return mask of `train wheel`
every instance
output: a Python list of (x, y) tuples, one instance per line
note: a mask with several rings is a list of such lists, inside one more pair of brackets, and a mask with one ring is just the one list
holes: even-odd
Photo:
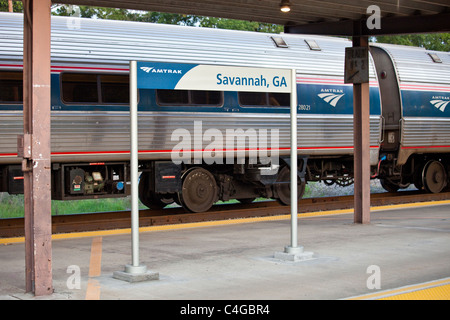
[(191, 168), (183, 174), (182, 181), (182, 191), (178, 195), (181, 205), (186, 209), (192, 212), (207, 212), (218, 198), (218, 189), (216, 181), (213, 175), (208, 171), (202, 168)]
[(422, 165), (424, 164), (420, 164), (414, 167), (413, 179), (413, 183), (415, 187), (419, 190), (422, 190), (423, 188), (422, 174), (424, 166)]
[(139, 183), (139, 198), (142, 203), (146, 206), (152, 209), (161, 209), (175, 201), (171, 195), (166, 195), (158, 194), (153, 191), (149, 188), (151, 176), (149, 172), (142, 172)]
[(424, 167), (422, 174), (422, 179), (423, 185), (428, 192), (434, 193), (438, 193), (442, 191), (446, 185), (447, 177), (445, 169), (441, 162), (434, 160), (430, 160)]
[(380, 183), (383, 188), (387, 191), (393, 193), (397, 192), (399, 189), (400, 188), (398, 184), (395, 184), (386, 179), (380, 179)]
[[(284, 166), (279, 172), (277, 180), (279, 183), (274, 185), (275, 191), (278, 196), (277, 200), (282, 204), (286, 205), (290, 205), (291, 194), (290, 181), (290, 170), (288, 166)], [(297, 196), (298, 202), (302, 198), (305, 188), (305, 184), (301, 182), (298, 178)]]

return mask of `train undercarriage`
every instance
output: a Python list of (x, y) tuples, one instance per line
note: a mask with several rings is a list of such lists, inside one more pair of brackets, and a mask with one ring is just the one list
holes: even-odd
[[(140, 163), (139, 197), (142, 203), (152, 209), (160, 209), (175, 202), (191, 212), (204, 212), (209, 210), (213, 204), (220, 200), (225, 201), (235, 199), (244, 204), (253, 202), (256, 198), (270, 198), (278, 200), (281, 204), (290, 205), (290, 156), (280, 158), (278, 165), (248, 164), (176, 164), (171, 161), (146, 161)], [(52, 165), (52, 198), (56, 200), (76, 200), (98, 198), (123, 197), (130, 194), (129, 169), (129, 162), (97, 162), (95, 163), (68, 163)], [(448, 190), (450, 173), (450, 155), (414, 154), (402, 165), (396, 165), (396, 158), (383, 155), (377, 167), (371, 168), (371, 178), (379, 179), (383, 188), (389, 192), (396, 192), (413, 184), (417, 189), (435, 193)], [(350, 156), (330, 158), (309, 158), (299, 156), (298, 169), (298, 199), (302, 198), (307, 182), (321, 181), (328, 185), (348, 186), (353, 184), (353, 158)], [(23, 174), (20, 165), (8, 165), (0, 168), (0, 191), (15, 194), (23, 193)]]
[(381, 161), (379, 172), (379, 176), (380, 182), (384, 189), (390, 192), (396, 192), (400, 189), (406, 188), (413, 184), (418, 190), (424, 190), (431, 193), (437, 193), (448, 190), (450, 183), (449, 179), (450, 175), (450, 156), (441, 154), (416, 154), (408, 158), (405, 164), (399, 165), (395, 164), (396, 159)]
[[(175, 202), (191, 212), (203, 212), (209, 210), (212, 205), (219, 200), (225, 201), (236, 199), (242, 203), (250, 203), (258, 197), (273, 198), (286, 205), (290, 205), (290, 175), (289, 158), (280, 159), (280, 165), (242, 164), (217, 164), (207, 165), (203, 164), (185, 165), (178, 165), (168, 161), (160, 161), (148, 162), (143, 166), (139, 186), (139, 197), (142, 203), (151, 208), (158, 209)], [(298, 198), (302, 197), (306, 183), (305, 179), (307, 159), (302, 157), (299, 161), (298, 182)]]

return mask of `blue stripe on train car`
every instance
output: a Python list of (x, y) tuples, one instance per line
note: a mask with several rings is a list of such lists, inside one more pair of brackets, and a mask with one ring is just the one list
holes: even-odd
[[(298, 87), (298, 93), (299, 113), (308, 114), (336, 114), (349, 115), (353, 114), (353, 87), (348, 85), (309, 84), (300, 84)], [(381, 115), (381, 105), (378, 87), (370, 87), (370, 115)]]
[[(298, 113), (303, 114), (332, 114), (351, 115), (353, 112), (353, 89), (351, 85), (309, 84), (297, 84), (298, 109)], [(159, 106), (156, 102), (155, 90), (144, 89), (139, 91), (139, 111), (184, 112), (223, 112), (227, 110), (232, 110), (247, 113), (289, 113), (289, 107), (243, 107), (239, 105), (237, 92), (224, 92), (224, 106)], [(51, 99), (51, 106), (52, 110), (69, 111), (129, 111), (128, 105), (106, 105), (84, 104), (64, 104), (61, 100), (61, 91), (59, 74), (52, 74), (51, 79), (52, 90)], [(370, 115), (381, 115), (381, 105), (378, 87), (370, 87)], [(22, 110), (22, 104), (16, 104), (14, 105), (1, 105), (0, 110)], [(442, 93), (430, 94), (430, 97), (440, 97)], [(405, 98), (410, 99), (409, 94), (418, 92), (409, 91)], [(435, 114), (442, 116), (436, 107)], [(446, 99), (450, 99), (448, 93)], [(446, 109), (450, 110), (450, 106)]]
[(424, 117), (450, 117), (450, 92), (428, 91), (424, 91), (402, 90), (401, 93), (403, 108), (403, 116)]

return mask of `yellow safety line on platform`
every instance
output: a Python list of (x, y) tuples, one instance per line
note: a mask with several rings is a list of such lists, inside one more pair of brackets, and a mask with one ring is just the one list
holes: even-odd
[[(215, 226), (238, 224), (258, 222), (286, 220), (290, 219), (290, 215), (278, 215), (276, 216), (272, 216), (224, 220), (201, 222), (187, 223), (171, 225), (140, 227), (139, 232), (163, 231)], [(131, 234), (131, 228), (124, 228), (126, 229), (106, 230), (101, 231), (81, 232), (51, 235), (53, 240), (101, 236)], [(435, 205), (446, 204), (450, 204), (450, 200), (443, 200), (439, 201), (433, 201), (414, 203), (381, 206), (371, 207), (371, 211), (378, 211), (414, 207)], [(355, 211), (352, 209), (344, 209), (340, 210), (322, 211), (303, 213), (297, 214), (299, 219), (312, 217), (349, 214)], [(0, 239), (0, 245), (4, 243), (4, 245), (24, 242), (24, 237), (18, 237), (14, 238), (8, 238)]]
[(391, 297), (382, 298), (379, 300), (450, 300), (450, 284), (438, 286), (435, 287), (411, 292), (397, 295), (389, 296)]
[(102, 237), (96, 237), (92, 239), (90, 262), (89, 269), (89, 278), (86, 293), (85, 300), (100, 300), (100, 285), (99, 281), (93, 278), (101, 275), (101, 269), (102, 247)]
[(414, 285), (407, 286), (390, 290), (383, 291), (371, 294), (364, 295), (348, 298), (348, 300), (450, 300), (450, 277), (438, 280), (432, 281)]
[(101, 270), (102, 248), (102, 237), (96, 237), (92, 239), (91, 252), (89, 271), (89, 277), (97, 277), (101, 275)]

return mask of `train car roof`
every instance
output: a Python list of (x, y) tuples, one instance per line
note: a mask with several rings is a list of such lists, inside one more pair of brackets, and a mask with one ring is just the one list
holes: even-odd
[[(306, 36), (286, 34), (273, 34), (253, 32), (135, 22), (52, 16), (52, 62), (107, 64), (126, 65), (129, 60), (139, 60), (173, 62), (284, 68), (297, 68), (299, 73), (309, 74), (342, 76), (344, 69), (344, 48), (351, 45), (351, 41), (345, 38), (318, 36)], [(0, 55), (5, 59), (22, 60), (22, 25), (23, 21), (22, 14), (0, 13)], [(277, 47), (272, 37), (283, 39), (288, 47)], [(305, 40), (314, 40), (319, 47), (313, 50)]]
[(400, 82), (407, 82), (430, 83), (450, 85), (450, 52), (427, 50), (425, 48), (388, 44), (375, 44), (373, 45), (381, 47), (389, 53), (395, 64)]
[[(331, 76), (343, 76), (345, 48), (353, 44), (346, 38), (311, 35), (285, 34), (275, 34), (171, 25), (137, 22), (66, 17), (52, 16), (52, 62), (72, 64), (119, 65), (126, 66), (130, 60), (162, 61), (166, 62), (210, 64), (284, 68), (296, 68), (299, 74)], [(389, 52), (398, 70), (400, 81), (441, 83), (450, 85), (450, 53), (431, 51), (420, 48), (374, 43)], [(22, 60), (23, 36), (23, 15), (18, 13), (0, 13), (0, 54), (3, 60)], [(277, 46), (275, 40), (280, 37), (287, 46)], [(370, 74), (371, 78), (375, 77), (374, 67), (371, 62)], [(432, 55), (437, 56), (441, 62), (433, 62)]]

